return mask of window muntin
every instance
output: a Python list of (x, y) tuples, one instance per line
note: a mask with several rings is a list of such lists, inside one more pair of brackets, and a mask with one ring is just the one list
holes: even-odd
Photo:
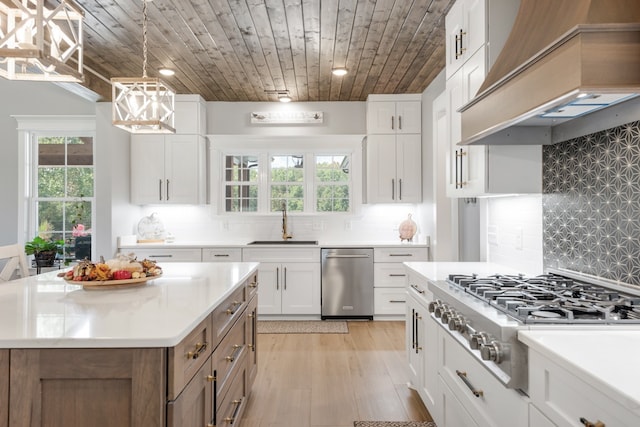
[(315, 185), (316, 203), (315, 210), (318, 212), (350, 212), (350, 187), (351, 187), (349, 170), (350, 160), (350, 156), (346, 155), (317, 155), (315, 158)]
[(34, 205), (36, 215), (33, 234), (55, 240), (62, 239), (65, 243), (65, 259), (91, 258), (90, 241), (94, 204), (94, 176), (93, 137), (37, 135), (35, 141), (37, 155), (35, 172)]
[(256, 212), (258, 209), (258, 197), (259, 161), (258, 156), (252, 155), (226, 155), (224, 158), (224, 179), (225, 183), (224, 194), (224, 203), (226, 212)]
[(271, 157), (269, 173), (269, 186), (270, 190), (269, 195), (271, 212), (281, 211), (285, 203), (288, 211), (295, 212), (304, 212), (304, 182), (305, 178), (304, 161), (304, 156), (300, 154), (295, 155), (274, 155)]

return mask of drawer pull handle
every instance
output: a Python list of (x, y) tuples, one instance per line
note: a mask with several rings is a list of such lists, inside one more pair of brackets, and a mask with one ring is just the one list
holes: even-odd
[(242, 399), (236, 399), (231, 402), (235, 407), (232, 417), (227, 417), (222, 420), (226, 423), (233, 424), (234, 421), (237, 416), (238, 411), (242, 403)]
[(152, 254), (148, 256), (151, 258), (171, 258), (174, 256), (171, 254), (164, 254), (154, 255)]
[(456, 370), (456, 373), (470, 390), (474, 395), (476, 397), (480, 397), (484, 394), (482, 390), (478, 390), (472, 385), (467, 377), (467, 373), (462, 371)]
[(389, 274), (390, 277), (406, 277), (406, 274)]
[(233, 302), (231, 305), (231, 308), (226, 310), (226, 314), (231, 315), (235, 314), (236, 311), (235, 308), (243, 303), (235, 301), (234, 301)]
[(227, 254), (214, 254), (214, 257), (228, 257), (231, 255)]
[(258, 287), (258, 282), (256, 281), (257, 282), (253, 282), (249, 283), (249, 287), (251, 288), (255, 288)]
[(214, 382), (216, 381), (216, 377), (211, 375), (207, 375), (205, 378), (207, 382)]
[(389, 254), (389, 256), (394, 257), (410, 257), (414, 255), (410, 254)]
[(196, 343), (195, 346), (195, 351), (191, 351), (187, 353), (187, 358), (195, 360), (196, 359), (206, 350), (207, 346), (207, 342), (203, 342), (205, 343)]
[(388, 302), (393, 303), (406, 303), (406, 300), (391, 300)]
[(420, 289), (415, 285), (411, 285), (411, 289), (412, 288), (420, 294), (424, 294), (425, 292), (425, 291)]
[(583, 417), (582, 418), (581, 416), (580, 421), (585, 427), (605, 427), (605, 424), (599, 420), (594, 423), (590, 422), (590, 421)]
[(237, 350), (242, 348), (242, 346), (240, 345), (233, 345), (234, 353), (230, 356), (226, 356), (225, 359), (226, 361), (233, 362), (236, 358), (236, 353), (239, 351)]

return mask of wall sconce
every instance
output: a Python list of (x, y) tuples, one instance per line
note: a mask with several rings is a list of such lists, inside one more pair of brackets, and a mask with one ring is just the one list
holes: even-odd
[[(61, 0), (58, 6), (51, 8), (45, 5), (45, 0), (2, 0), (0, 4), (0, 76), (12, 80), (83, 82), (83, 26), (84, 12), (73, 0)], [(67, 62), (76, 62), (74, 67)]]

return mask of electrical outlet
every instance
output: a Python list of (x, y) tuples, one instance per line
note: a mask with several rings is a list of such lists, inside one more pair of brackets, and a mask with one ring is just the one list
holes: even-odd
[(344, 226), (345, 230), (350, 231), (352, 228), (352, 222), (350, 220), (346, 220), (348, 221), (345, 221)]
[(523, 248), (523, 228), (521, 227), (516, 227), (515, 232), (515, 239), (514, 243), (515, 249), (522, 250)]
[(312, 226), (312, 230), (317, 231), (322, 231), (323, 229), (323, 225), (322, 221), (313, 221)]
[(228, 221), (223, 221), (221, 224), (221, 228), (224, 230), (229, 230), (229, 225)]

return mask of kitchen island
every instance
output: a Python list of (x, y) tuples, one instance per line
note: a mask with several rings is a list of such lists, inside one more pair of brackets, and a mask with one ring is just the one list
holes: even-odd
[(79, 284), (67, 283), (53, 272), (0, 285), (0, 426), (87, 426), (143, 426), (217, 425), (223, 418), (238, 419), (244, 408), (256, 370), (255, 328), (257, 300), (257, 263), (170, 263), (163, 266), (163, 275), (139, 287), (107, 290), (86, 290)]

